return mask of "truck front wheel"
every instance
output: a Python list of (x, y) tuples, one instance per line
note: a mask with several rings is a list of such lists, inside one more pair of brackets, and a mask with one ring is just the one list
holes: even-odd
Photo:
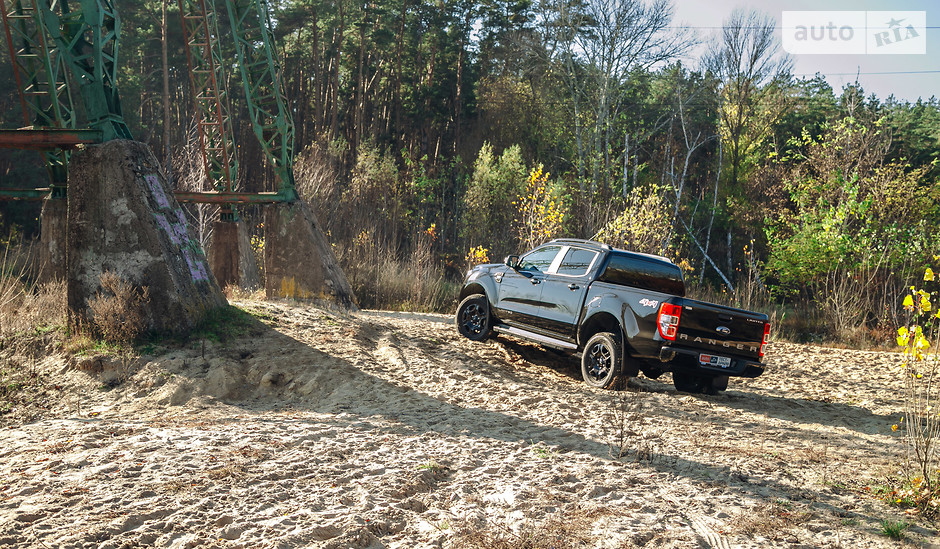
[(474, 294), (465, 298), (459, 305), (456, 314), (456, 323), (458, 331), (460, 334), (474, 341), (481, 341), (489, 337), (492, 331), (492, 318), (490, 314), (488, 301), (486, 296), (481, 294)]
[(621, 373), (623, 357), (623, 347), (619, 337), (609, 332), (600, 332), (591, 337), (588, 341), (582, 354), (581, 365), (582, 377), (587, 384), (593, 387), (606, 389), (614, 387)]

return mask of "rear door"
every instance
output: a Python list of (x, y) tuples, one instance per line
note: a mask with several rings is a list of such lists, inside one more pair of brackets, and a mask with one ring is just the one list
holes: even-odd
[(528, 253), (521, 258), (519, 268), (515, 270), (509, 268), (498, 281), (497, 317), (510, 323), (523, 325), (529, 327), (540, 327), (539, 312), (543, 281), (546, 273), (555, 261), (562, 249), (562, 245), (545, 245)]
[(590, 280), (589, 276), (599, 259), (599, 252), (583, 248), (565, 246), (559, 263), (546, 274), (542, 283), (541, 308), (539, 313), (545, 329), (568, 339), (575, 339), (580, 311)]

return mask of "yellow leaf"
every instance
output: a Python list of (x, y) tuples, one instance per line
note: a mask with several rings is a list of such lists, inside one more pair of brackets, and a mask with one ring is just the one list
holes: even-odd
[(924, 280), (927, 281), (932, 281), (936, 278), (935, 277), (934, 273), (931, 268), (927, 267), (925, 271)]
[(891, 426), (892, 431), (897, 431), (899, 427), (897, 426), (899, 425), (895, 424)]
[(922, 336), (917, 338), (916, 343), (917, 348), (923, 350), (927, 349), (930, 347), (930, 343), (928, 339)]
[(910, 294), (904, 297), (903, 306), (907, 309), (912, 309), (914, 305), (913, 298)]

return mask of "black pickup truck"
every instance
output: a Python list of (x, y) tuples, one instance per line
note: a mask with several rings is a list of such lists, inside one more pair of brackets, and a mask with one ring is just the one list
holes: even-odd
[(618, 381), (642, 372), (653, 379), (670, 370), (678, 391), (714, 393), (726, 389), (730, 376), (755, 378), (765, 371), (761, 363), (770, 328), (766, 315), (685, 298), (685, 285), (681, 269), (666, 258), (616, 249), (598, 242), (572, 239), (556, 239), (520, 256), (508, 256), (503, 264), (478, 265), (467, 273), (456, 315), (457, 331), (472, 340), (480, 341), (499, 331), (555, 349), (581, 355), (581, 375), (589, 385), (602, 388), (620, 388)]

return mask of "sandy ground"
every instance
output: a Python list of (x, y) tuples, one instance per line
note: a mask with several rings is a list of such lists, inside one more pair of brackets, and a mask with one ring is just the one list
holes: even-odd
[[(495, 547), (898, 547), (881, 533), (881, 520), (905, 518), (868, 492), (887, 475), (896, 473), (904, 446), (890, 427), (901, 415), (896, 355), (781, 344), (770, 347), (768, 373), (755, 380), (736, 381), (720, 396), (696, 396), (675, 392), (668, 374), (657, 380), (638, 378), (627, 392), (594, 391), (580, 382), (577, 362), (506, 337), (477, 344), (460, 337), (447, 316), (368, 312), (348, 315), (288, 303), (240, 302), (259, 317), (248, 335), (219, 345), (199, 341), (130, 363), (78, 361), (49, 356), (37, 367), (61, 380), (61, 395), (43, 418), (23, 423), (13, 411), (0, 433), (0, 547)], [(904, 545), (938, 547), (940, 539), (930, 525), (912, 518)]]

